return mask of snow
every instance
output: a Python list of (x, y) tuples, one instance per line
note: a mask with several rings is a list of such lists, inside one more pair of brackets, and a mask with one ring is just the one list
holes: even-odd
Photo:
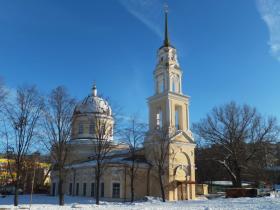
[[(232, 181), (207, 181), (204, 183), (210, 184), (224, 186), (232, 186), (232, 184), (233, 186)], [(242, 183), (242, 186), (248, 186), (251, 184), (247, 183)]]
[[(113, 202), (106, 202), (102, 201), (100, 206), (95, 205), (95, 200), (87, 197), (76, 197), (65, 196), (65, 206), (57, 206), (58, 198), (46, 195), (34, 195), (33, 198), (32, 210), (55, 210), (78, 209), (113, 209), (119, 210), (123, 209), (140, 210), (186, 210), (254, 210), (276, 210), (280, 209), (280, 197), (274, 195), (270, 197), (250, 198), (231, 198), (227, 199), (223, 198), (208, 200), (205, 198), (200, 198), (197, 200), (170, 202), (163, 203), (159, 199), (148, 197), (147, 201), (138, 201), (132, 204), (131, 203)], [(11, 209), (17, 209), (13, 207), (13, 196), (8, 196), (4, 198), (0, 198), (0, 209), (6, 208)], [(20, 205), (18, 209), (26, 209), (29, 208), (30, 196), (28, 195), (20, 195), (19, 200)]]

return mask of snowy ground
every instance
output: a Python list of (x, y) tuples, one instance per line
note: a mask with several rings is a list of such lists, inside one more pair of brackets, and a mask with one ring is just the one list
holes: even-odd
[[(83, 209), (119, 209), (146, 210), (168, 210), (175, 209), (180, 210), (184, 209), (189, 210), (254, 210), (280, 210), (280, 198), (278, 197), (245, 198), (227, 199), (221, 198), (210, 200), (181, 201), (175, 202), (169, 202), (163, 203), (160, 201), (155, 199), (151, 199), (145, 202), (137, 202), (133, 204), (128, 203), (106, 202), (101, 202), (101, 206), (96, 206), (93, 199), (82, 197), (70, 197), (66, 196), (65, 201), (65, 206), (61, 207), (57, 205), (57, 197), (53, 197), (45, 195), (35, 195), (33, 198), (33, 204), (31, 209), (33, 210), (37, 209), (50, 210)], [(13, 204), (13, 196), (8, 196), (5, 198), (0, 198), (0, 210), (5, 209), (14, 209)], [(30, 197), (27, 195), (22, 195), (19, 200), (20, 202), (19, 208), (25, 209), (29, 208)]]

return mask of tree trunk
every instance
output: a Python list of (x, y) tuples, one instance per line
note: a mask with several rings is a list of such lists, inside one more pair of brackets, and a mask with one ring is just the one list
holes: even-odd
[(131, 190), (131, 203), (134, 202), (134, 174), (132, 171), (131, 178), (131, 186), (130, 184)]
[(17, 164), (16, 178), (15, 183), (15, 190), (14, 194), (15, 192), (14, 197), (14, 206), (18, 206), (18, 195), (19, 181), (19, 170), (20, 172), (19, 167), (20, 169), (19, 164), (19, 163), (18, 160), (16, 164)]
[(235, 187), (241, 188), (242, 187), (242, 183), (241, 178), (240, 170), (237, 170), (236, 175), (236, 180), (234, 186)]
[(59, 182), (58, 186), (59, 198), (59, 205), (62, 206), (64, 205), (64, 198), (63, 185), (63, 181), (62, 172), (63, 171), (59, 170)]
[(99, 190), (100, 186), (100, 182), (99, 169), (95, 169), (98, 171), (95, 173), (96, 177), (96, 193), (95, 191), (96, 197), (96, 205), (99, 205), (100, 201), (99, 203), (100, 199), (100, 193), (99, 195), (100, 189)]
[(18, 206), (18, 176), (16, 176), (15, 188), (14, 201), (14, 206)]
[(159, 172), (159, 181), (161, 192), (162, 197), (162, 201), (165, 202), (165, 192), (163, 184), (162, 175), (160, 174), (162, 174), (160, 170)]
[(234, 169), (235, 173), (235, 182), (233, 182), (233, 186), (236, 187), (240, 188), (242, 187), (241, 174), (241, 169), (238, 164), (236, 160), (235, 162), (235, 169), (234, 167), (235, 171)]

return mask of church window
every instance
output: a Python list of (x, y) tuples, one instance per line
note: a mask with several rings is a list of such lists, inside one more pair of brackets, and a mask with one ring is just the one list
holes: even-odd
[(104, 182), (101, 183), (100, 196), (103, 197), (104, 197)]
[(160, 127), (158, 128), (162, 127), (162, 111), (163, 110), (159, 109), (156, 115), (156, 123), (157, 127)]
[(175, 109), (175, 125), (176, 129), (180, 130), (182, 129), (181, 120), (182, 122), (181, 118), (182, 110), (180, 106), (176, 106)]
[(83, 183), (83, 196), (86, 196), (86, 183)]
[(79, 183), (76, 183), (76, 196), (80, 195), (79, 194)]
[(95, 195), (95, 183), (91, 183), (91, 196), (94, 197)]
[(179, 130), (180, 129), (179, 124), (179, 111), (177, 108), (175, 111), (175, 127)]
[(175, 92), (176, 88), (176, 86), (174, 78), (172, 80), (172, 92)]
[(80, 122), (78, 126), (78, 132), (79, 134), (83, 134), (83, 123)]
[(160, 90), (159, 88), (161, 94), (164, 90), (164, 80), (161, 80), (160, 83), (160, 88), (159, 86)]
[(72, 195), (72, 191), (73, 185), (71, 182), (69, 185), (69, 195)]
[(94, 132), (94, 124), (92, 122), (89, 126), (89, 134), (93, 134)]
[(120, 198), (120, 183), (113, 183), (112, 188), (112, 197), (115, 198)]
[(159, 77), (158, 75), (157, 82), (157, 93), (162, 93), (164, 90), (165, 89), (164, 84), (164, 79), (162, 75), (160, 75)]
[(173, 75), (171, 81), (171, 91), (174, 92), (179, 92), (180, 85), (179, 82), (180, 84), (179, 80), (179, 76), (177, 75)]

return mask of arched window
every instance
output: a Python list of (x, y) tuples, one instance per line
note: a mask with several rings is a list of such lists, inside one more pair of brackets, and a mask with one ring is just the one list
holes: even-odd
[(175, 111), (175, 127), (179, 130), (180, 129), (179, 124), (179, 111), (177, 108)]
[(181, 130), (182, 128), (182, 124), (181, 126), (182, 121), (181, 117), (182, 109), (180, 106), (176, 106), (175, 109), (175, 127), (177, 130)]
[(173, 92), (177, 92), (178, 93), (180, 89), (180, 80), (178, 75), (173, 75), (171, 78), (171, 91)]
[(165, 88), (164, 83), (165, 82), (164, 79), (163, 75), (159, 75), (157, 78), (157, 93), (162, 93), (163, 92)]
[(176, 81), (174, 77), (172, 79), (172, 92), (176, 92)]
[(162, 126), (162, 111), (163, 110), (159, 109), (156, 115), (156, 126), (159, 128), (163, 127)]

